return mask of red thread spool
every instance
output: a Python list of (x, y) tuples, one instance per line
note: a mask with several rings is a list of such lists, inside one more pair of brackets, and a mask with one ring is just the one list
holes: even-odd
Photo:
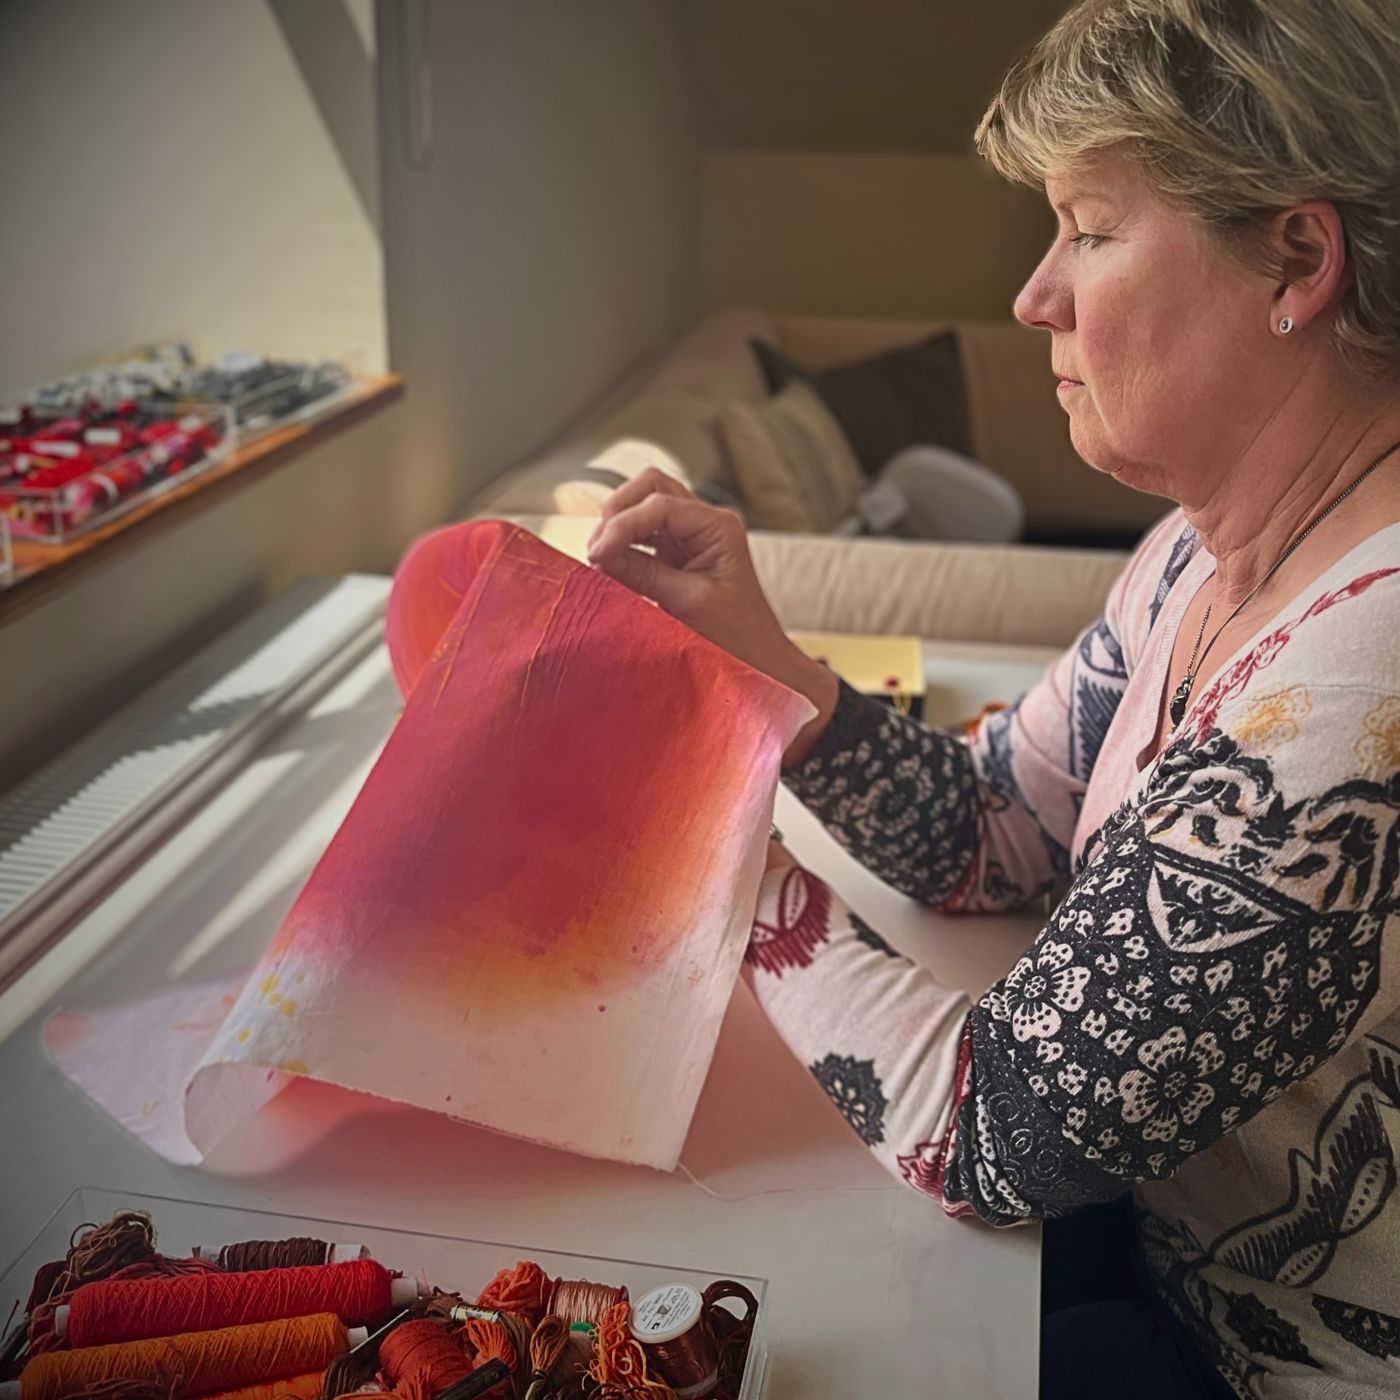
[(705, 1319), (704, 1301), (696, 1289), (686, 1283), (672, 1283), (652, 1290), (632, 1306), (630, 1320), (631, 1335), (641, 1344), (649, 1363), (675, 1392), (678, 1400), (694, 1400), (711, 1394), (719, 1384), (719, 1359), (717, 1347)]
[(377, 1261), (365, 1260), (331, 1265), (306, 1266), (246, 1273), (209, 1273), (87, 1284), (75, 1291), (67, 1306), (56, 1311), (55, 1328), (74, 1349), (259, 1323), (317, 1313), (332, 1313), (347, 1325), (370, 1324), (417, 1297), (413, 1280), (395, 1280)]
[(20, 1400), (60, 1400), (115, 1381), (159, 1381), (186, 1396), (208, 1395), (324, 1369), (334, 1357), (350, 1348), (353, 1340), (344, 1325), (331, 1314), (321, 1314), (253, 1325), (39, 1355), (29, 1361), (20, 1376)]

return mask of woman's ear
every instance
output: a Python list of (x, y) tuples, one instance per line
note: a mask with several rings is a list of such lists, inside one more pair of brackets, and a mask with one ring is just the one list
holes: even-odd
[(1268, 234), (1269, 252), (1279, 279), (1271, 304), (1272, 328), (1278, 335), (1308, 327), (1322, 318), (1345, 289), (1348, 272), (1346, 243), (1342, 219), (1330, 201), (1313, 201), (1284, 210), (1270, 223)]

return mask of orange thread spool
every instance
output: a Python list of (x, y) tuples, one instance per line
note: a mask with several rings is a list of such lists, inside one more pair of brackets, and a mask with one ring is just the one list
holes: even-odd
[(558, 1315), (571, 1325), (580, 1322), (587, 1322), (599, 1328), (611, 1309), (628, 1299), (627, 1290), (584, 1280), (573, 1281), (560, 1279), (555, 1285), (549, 1311)]
[(318, 1400), (323, 1386), (324, 1372), (317, 1371), (302, 1375), (223, 1392), (211, 1397), (210, 1400)]
[(473, 1369), (472, 1357), (458, 1334), (450, 1334), (440, 1321), (428, 1318), (407, 1321), (389, 1332), (380, 1344), (380, 1363), (384, 1380), (402, 1400), (431, 1400), (452, 1385), (470, 1375)]
[(177, 1386), (181, 1395), (195, 1396), (221, 1392), (324, 1369), (334, 1356), (349, 1349), (349, 1335), (343, 1324), (330, 1313), (286, 1320), (64, 1352), (50, 1352), (32, 1358), (20, 1375), (21, 1400), (55, 1400), (114, 1381), (159, 1381)]

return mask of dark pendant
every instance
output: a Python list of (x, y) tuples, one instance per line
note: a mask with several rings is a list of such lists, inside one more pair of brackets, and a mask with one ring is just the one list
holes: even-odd
[(1169, 714), (1174, 728), (1180, 725), (1186, 713), (1189, 700), (1194, 683), (1194, 675), (1188, 674), (1183, 679), (1169, 702)]

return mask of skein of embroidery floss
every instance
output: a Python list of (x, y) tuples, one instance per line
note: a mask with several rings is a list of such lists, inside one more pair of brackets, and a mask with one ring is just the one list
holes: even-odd
[(611, 1308), (597, 1332), (597, 1344), (589, 1375), (608, 1396), (646, 1397), (650, 1400), (676, 1400), (675, 1392), (666, 1382), (651, 1374), (648, 1356), (638, 1341), (632, 1336), (629, 1325), (630, 1305), (624, 1301)]
[(510, 1372), (501, 1360), (492, 1360), (474, 1370), (468, 1377), (456, 1383), (438, 1396), (436, 1400), (474, 1400), (478, 1397), (486, 1397), (499, 1387), (510, 1381)]
[(553, 1285), (541, 1267), (532, 1261), (519, 1261), (514, 1267), (500, 1270), (476, 1299), (477, 1307), (494, 1309), (524, 1317), (532, 1330), (550, 1308), (548, 1304)]
[(346, 1262), (371, 1258), (371, 1250), (361, 1243), (328, 1242), (310, 1237), (293, 1237), (281, 1240), (255, 1240), (231, 1243), (221, 1246), (200, 1246), (194, 1252), (195, 1256), (209, 1259), (228, 1272), (246, 1272), (270, 1269)]
[(423, 1318), (407, 1321), (387, 1334), (380, 1343), (379, 1354), (382, 1377), (402, 1400), (433, 1400), (450, 1387), (470, 1376), (474, 1368), (472, 1358), (459, 1337), (453, 1334), (437, 1319)]
[(697, 1400), (712, 1393), (719, 1384), (719, 1355), (705, 1317), (704, 1303), (700, 1293), (690, 1285), (677, 1282), (653, 1289), (631, 1307), (630, 1334), (641, 1344), (650, 1365), (674, 1390), (678, 1400)]
[(592, 1360), (594, 1351), (591, 1326), (585, 1322), (570, 1326), (562, 1317), (551, 1314), (542, 1319), (530, 1341), (529, 1354), (531, 1368), (524, 1400), (538, 1400), (550, 1394), (561, 1382), (579, 1377), (586, 1372)]
[(165, 1278), (94, 1282), (78, 1289), (66, 1304), (55, 1308), (54, 1331), (76, 1349), (270, 1321), (318, 1313), (332, 1313), (347, 1325), (370, 1324), (418, 1299), (414, 1280), (394, 1277), (376, 1261), (367, 1260), (335, 1265), (315, 1265), (242, 1273), (213, 1272)]
[[(756, 1297), (744, 1284), (730, 1280), (720, 1280), (709, 1285), (704, 1291), (703, 1302), (705, 1325), (715, 1343), (719, 1359), (720, 1386), (726, 1391), (737, 1393), (741, 1386), (759, 1305)], [(742, 1318), (719, 1304), (725, 1300), (733, 1300), (743, 1303), (745, 1311)]]
[(30, 1359), (17, 1382), (0, 1383), (0, 1400), (59, 1400), (116, 1382), (162, 1382), (183, 1396), (198, 1396), (231, 1390), (324, 1369), (333, 1358), (367, 1338), (365, 1328), (348, 1329), (330, 1313), (251, 1325), (73, 1350), (48, 1352)]

